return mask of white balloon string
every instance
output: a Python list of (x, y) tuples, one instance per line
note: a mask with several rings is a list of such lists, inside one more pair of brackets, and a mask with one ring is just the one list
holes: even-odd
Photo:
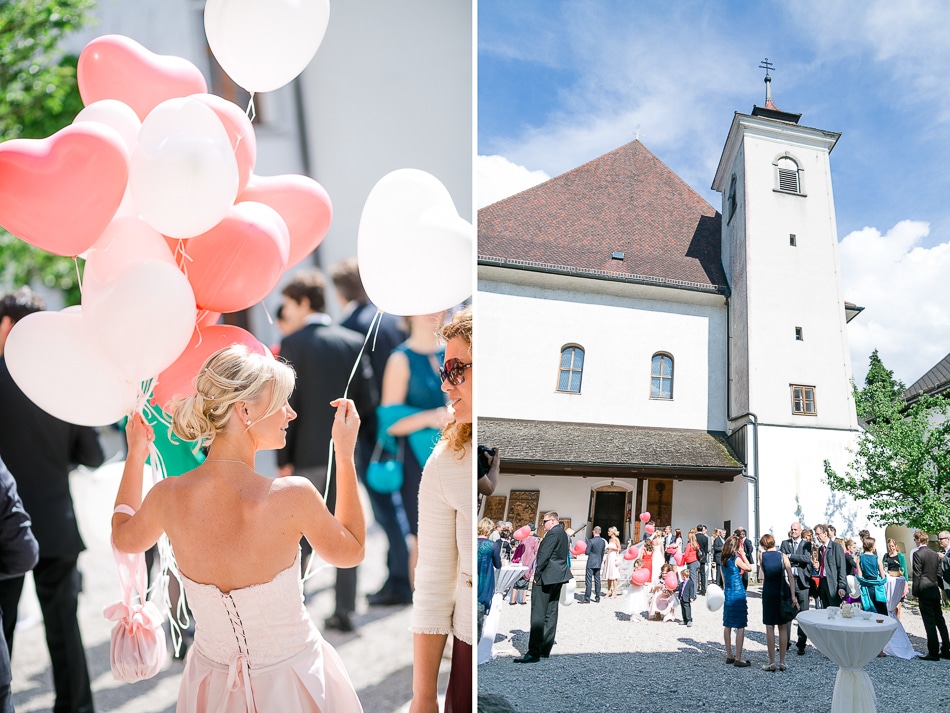
[[(159, 573), (148, 592), (148, 597), (167, 613), (172, 640), (176, 655), (180, 653), (183, 640), (183, 631), (191, 624), (186, 604), (183, 584), (171, 544), (164, 532), (157, 542), (159, 561)], [(151, 417), (166, 425), (170, 425), (161, 412), (149, 403), (151, 392), (158, 380), (153, 378), (142, 383), (137, 401), (136, 413), (141, 413), (144, 420), (146, 411)], [(149, 442), (148, 448), (153, 486), (168, 476), (163, 457), (153, 442)], [(172, 576), (178, 581), (179, 597), (177, 606), (172, 606), (169, 587)]]
[(254, 92), (251, 92), (250, 95), (248, 106), (246, 110), (246, 114), (251, 122), (252, 124), (256, 117), (256, 109), (254, 99)]
[[(382, 314), (378, 309), (372, 320), (354, 364), (349, 376), (342, 398), (347, 398), (349, 387), (359, 367), (367, 344), (372, 336), (373, 342), (371, 351), (375, 350), (375, 343), (378, 332)], [(325, 501), (327, 499), (333, 474), (334, 454), (334, 445), (331, 437), (329, 447), (326, 485), (323, 495)], [(306, 569), (303, 577), (303, 581), (307, 581), (315, 572), (311, 572), (315, 555), (311, 555), (308, 561)]]
[(73, 256), (74, 265), (76, 270), (77, 276), (77, 280), (80, 292), (82, 296), (83, 284), (82, 275), (79, 268), (78, 261), (78, 256)]
[(271, 325), (275, 324), (271, 314), (266, 302), (262, 300), (260, 303), (262, 307), (265, 312), (265, 315), (269, 324)]

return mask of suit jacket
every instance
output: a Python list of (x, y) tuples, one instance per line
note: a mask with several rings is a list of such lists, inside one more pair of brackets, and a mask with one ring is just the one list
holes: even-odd
[(745, 554), (747, 562), (751, 564), (753, 563), (753, 552), (754, 548), (752, 543), (750, 539), (747, 537), (742, 539), (742, 544), (743, 550)]
[(0, 357), (0, 456), (15, 479), (20, 497), (32, 521), (32, 531), (39, 545), (41, 558), (77, 556), (85, 547), (78, 528), (69, 486), (69, 474), (77, 464), (97, 468), (106, 458), (96, 429), (67, 423), (48, 414), (30, 401), (13, 380), (2, 357)]
[[(290, 398), (290, 404), (297, 413), (297, 418), (288, 425), (286, 446), (277, 452), (278, 466), (291, 464), (298, 468), (326, 467), (335, 410), (329, 402), (342, 395), (364, 340), (357, 332), (332, 324), (310, 323), (282, 340), (280, 356), (292, 365), (297, 375), (296, 387)], [(367, 438), (367, 432), (375, 433), (375, 409), (378, 403), (378, 395), (369, 359), (364, 352), (349, 389), (348, 396), (354, 400), (362, 422), (360, 440)]]
[(940, 559), (938, 553), (924, 545), (913, 552), (913, 576), (912, 593), (915, 598), (934, 599), (939, 598), (939, 581)]
[(798, 551), (796, 554), (792, 539), (787, 539), (782, 542), (779, 549), (783, 553), (787, 555), (793, 567), (798, 567), (797, 580), (798, 588), (803, 589), (808, 588), (810, 583), (809, 567), (811, 563), (812, 543), (802, 538), (799, 543)]
[(721, 536), (717, 536), (713, 541), (713, 559), (716, 564), (721, 564), (721, 554), (724, 544), (725, 540)]
[(826, 546), (824, 565), (824, 575), (827, 581), (827, 585), (830, 592), (835, 592), (840, 589), (847, 592), (849, 588), (846, 575), (846, 560), (844, 550), (840, 544), (833, 540), (829, 540)]
[(0, 459), (0, 579), (22, 576), (36, 565), (39, 555), (39, 548), (31, 529), (30, 517), (24, 509), (16, 487), (16, 481)]
[(709, 552), (709, 539), (706, 534), (697, 532), (696, 538), (699, 549), (698, 557), (701, 562), (705, 562)]
[(604, 554), (605, 554), (606, 542), (601, 536), (594, 536), (588, 541), (586, 569), (597, 569), (602, 567)]
[(567, 563), (569, 551), (569, 539), (561, 524), (555, 524), (547, 533), (540, 543), (535, 566), (535, 582), (545, 585), (549, 585), (567, 582), (573, 577)]

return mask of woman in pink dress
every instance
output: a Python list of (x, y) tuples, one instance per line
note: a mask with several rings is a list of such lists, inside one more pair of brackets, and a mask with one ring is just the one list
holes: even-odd
[(285, 445), (287, 424), (297, 416), (287, 401), (296, 381), (293, 370), (283, 362), (251, 352), (244, 345), (232, 345), (210, 356), (196, 378), (194, 395), (176, 401), (172, 428), (178, 438), (211, 447), (203, 464), (187, 474), (158, 482), (143, 500), (143, 469), (153, 435), (139, 414), (130, 419), (126, 429), (129, 451), (117, 497), (111, 532), (116, 549), (129, 553), (144, 552), (165, 533), (170, 541), (196, 623), (194, 642), (188, 651), (179, 693), (177, 713), (267, 711), (291, 713), (362, 710), (357, 694), (336, 652), (322, 638), (303, 605), (299, 541), (303, 535), (326, 562), (339, 567), (356, 567), (364, 555), (365, 521), (358, 494), (353, 455), (360, 419), (351, 400), (339, 399), (326, 406), (336, 408), (332, 433), (336, 453), (337, 505), (332, 515), (310, 481), (303, 477), (268, 478), (254, 471), (256, 451), (277, 449)]

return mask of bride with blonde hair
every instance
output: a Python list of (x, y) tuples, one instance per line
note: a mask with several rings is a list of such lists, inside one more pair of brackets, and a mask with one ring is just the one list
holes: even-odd
[(332, 434), (336, 455), (337, 501), (335, 515), (330, 513), (319, 491), (302, 477), (269, 478), (254, 471), (255, 453), (284, 446), (287, 424), (297, 416), (288, 401), (296, 379), (289, 365), (235, 344), (210, 356), (195, 379), (195, 393), (173, 403), (173, 430), (176, 437), (210, 448), (205, 462), (190, 473), (158, 482), (143, 500), (143, 472), (153, 434), (138, 413), (127, 424), (128, 456), (118, 492), (111, 530), (115, 547), (126, 554), (144, 552), (165, 533), (171, 543), (196, 625), (194, 641), (188, 652), (179, 692), (177, 712), (274, 710), (285, 713), (363, 710), (339, 655), (323, 640), (304, 607), (299, 560), (302, 535), (325, 561), (339, 567), (355, 567), (364, 556), (365, 520), (359, 498), (353, 456), (360, 420), (352, 401), (340, 398), (326, 406), (335, 410)]

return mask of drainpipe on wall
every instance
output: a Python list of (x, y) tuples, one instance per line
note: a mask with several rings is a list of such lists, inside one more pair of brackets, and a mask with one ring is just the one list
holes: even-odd
[[(743, 477), (752, 481), (754, 490), (753, 497), (755, 546), (757, 547), (760, 536), (759, 465), (758, 430), (758, 418), (756, 414), (750, 411), (744, 413), (737, 416), (730, 415), (731, 403), (732, 364), (731, 359), (731, 302), (728, 296), (725, 301), (727, 312), (727, 419), (730, 424), (734, 421), (744, 418), (748, 418), (747, 424), (751, 424), (752, 428), (753, 460), (753, 468), (754, 474), (750, 476), (746, 469), (743, 473)], [(746, 461), (750, 460), (746, 455)]]

